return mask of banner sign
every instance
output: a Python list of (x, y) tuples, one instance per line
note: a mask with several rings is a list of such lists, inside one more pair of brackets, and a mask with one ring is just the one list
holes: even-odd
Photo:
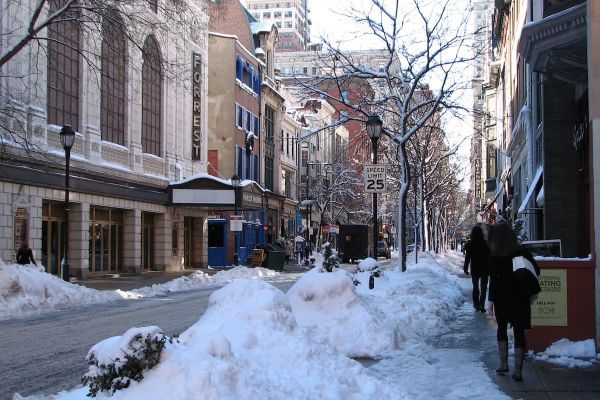
[(567, 303), (567, 269), (547, 270), (542, 269), (539, 278), (541, 289), (540, 293), (531, 306), (531, 323), (535, 326), (568, 326)]
[(192, 160), (201, 160), (202, 123), (201, 113), (202, 95), (202, 85), (201, 62), (201, 54), (195, 52), (193, 53), (192, 74)]

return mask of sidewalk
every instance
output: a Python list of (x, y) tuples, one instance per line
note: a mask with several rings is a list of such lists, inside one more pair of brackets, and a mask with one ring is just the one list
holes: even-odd
[[(467, 300), (463, 306), (466, 310), (460, 313), (461, 317), (452, 326), (449, 332), (441, 336), (435, 341), (434, 346), (444, 348), (470, 349), (481, 352), (482, 360), (492, 381), (499, 386), (502, 391), (514, 399), (535, 400), (547, 399), (558, 400), (593, 400), (600, 399), (600, 366), (597, 362), (593, 367), (583, 368), (568, 368), (545, 362), (534, 360), (530, 355), (526, 358), (523, 369), (523, 382), (516, 382), (511, 377), (513, 366), (513, 352), (509, 349), (509, 374), (504, 376), (494, 373), (499, 363), (496, 341), (496, 327), (495, 320), (486, 314), (474, 311), (470, 303), (470, 278), (463, 278), (469, 280), (469, 284), (464, 286), (463, 293)], [(462, 277), (462, 271), (457, 270), (456, 275)]]

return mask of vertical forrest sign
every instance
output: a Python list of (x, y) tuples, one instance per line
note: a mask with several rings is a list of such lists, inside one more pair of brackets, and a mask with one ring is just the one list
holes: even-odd
[(192, 79), (192, 160), (201, 160), (202, 121), (201, 114), (202, 94), (201, 56), (199, 53), (193, 52)]

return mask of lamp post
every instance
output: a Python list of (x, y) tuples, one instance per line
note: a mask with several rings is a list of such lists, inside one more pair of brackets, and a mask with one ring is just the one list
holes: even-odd
[[(373, 158), (373, 165), (377, 164), (377, 148), (378, 140), (380, 136), (382, 131), (382, 127), (383, 123), (380, 117), (376, 115), (371, 115), (366, 122), (366, 130), (368, 135), (372, 142)], [(377, 195), (376, 191), (373, 195), (373, 258), (377, 260), (377, 245), (378, 237), (377, 204)]]
[[(237, 194), (240, 184), (240, 178), (235, 174), (231, 179), (231, 183), (234, 188), (234, 198), (235, 196), (234, 205), (234, 213), (237, 217)], [(234, 232), (234, 251), (233, 262), (234, 266), (238, 266), (239, 262), (238, 249), (238, 231), (236, 225), (236, 229)]]
[(70, 164), (70, 152), (74, 142), (75, 136), (75, 132), (70, 125), (64, 125), (60, 132), (60, 140), (65, 152), (65, 159), (66, 163), (65, 178), (64, 220), (63, 231), (64, 246), (63, 251), (63, 259), (61, 265), (61, 276), (63, 280), (68, 281), (70, 273), (69, 270), (68, 251), (69, 237), (68, 238), (69, 230), (69, 186)]

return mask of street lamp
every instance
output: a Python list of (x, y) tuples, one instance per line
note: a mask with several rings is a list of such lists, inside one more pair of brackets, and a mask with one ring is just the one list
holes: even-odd
[[(366, 130), (368, 135), (372, 142), (373, 156), (373, 165), (377, 164), (377, 143), (382, 131), (382, 127), (383, 123), (380, 117), (376, 115), (370, 115), (366, 122)], [(377, 194), (375, 191), (373, 194), (373, 258), (377, 260), (377, 250), (378, 232), (377, 209)]]
[(63, 126), (60, 132), (60, 140), (65, 152), (66, 169), (65, 174), (65, 184), (64, 215), (63, 236), (64, 240), (63, 259), (61, 265), (61, 276), (64, 281), (69, 281), (70, 272), (69, 272), (68, 249), (69, 240), (68, 236), (69, 232), (69, 191), (70, 159), (70, 152), (74, 143), (75, 135), (75, 130), (68, 124)]
[[(234, 205), (234, 213), (237, 217), (237, 195), (238, 189), (240, 185), (240, 178), (235, 174), (231, 179), (231, 183), (234, 188), (234, 198), (235, 196)], [(238, 266), (239, 262), (238, 251), (238, 231), (236, 226), (236, 230), (234, 232), (234, 255), (233, 262), (234, 266)]]

